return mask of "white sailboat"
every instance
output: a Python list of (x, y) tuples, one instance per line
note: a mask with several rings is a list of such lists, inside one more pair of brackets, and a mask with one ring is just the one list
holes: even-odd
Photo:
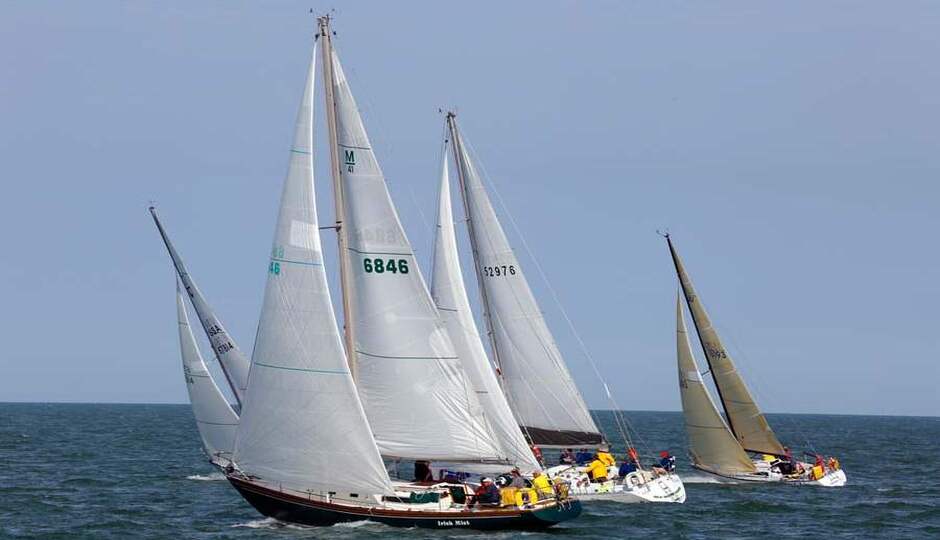
[(497, 529), (546, 527), (579, 515), (580, 503), (564, 497), (536, 498), (478, 507), (464, 505), (467, 487), (463, 484), (407, 485), (391, 482), (382, 457), (485, 463), (511, 463), (492, 434), (419, 271), (390, 198), (332, 44), (329, 17), (321, 17), (318, 34), (323, 65), (345, 321), (345, 346), (336, 324), (322, 256), (313, 182), (313, 104), (316, 52), (311, 60), (282, 195), (251, 369), (227, 479), (262, 514), (286, 521), (319, 526), (364, 519), (407, 527)]
[(223, 468), (230, 463), (239, 418), (213, 379), (203, 359), (192, 331), (180, 286), (177, 281), (177, 311), (183, 372), (195, 420), (205, 453), (213, 464)]
[[(515, 419), (530, 442), (544, 448), (596, 448), (605, 442), (568, 370), (525, 277), (521, 266), (501, 226), (478, 172), (465, 147), (453, 113), (447, 113), (447, 123), (450, 142), (459, 180), (487, 332), (503, 390)], [(651, 471), (640, 470), (626, 478), (620, 478), (618, 468), (610, 466), (607, 483), (590, 482), (584, 467), (561, 465), (547, 469), (549, 476), (568, 482), (572, 493), (583, 499), (601, 498), (629, 502), (684, 502), (686, 490), (676, 473), (655, 474)], [(441, 238), (446, 232), (442, 225), (437, 246), (436, 260), (446, 257), (450, 260), (435, 266), (433, 283), (446, 283), (442, 290), (460, 290), (452, 296), (467, 298), (461, 275), (451, 269), (457, 264), (456, 242), (441, 243)], [(448, 305), (439, 301), (439, 307), (456, 310), (461, 319), (453, 325), (464, 329), (464, 338), (484, 361), (482, 345), (469, 313), (469, 306), (459, 302)], [(449, 202), (442, 187), (440, 224), (451, 222)]]
[(681, 300), (677, 300), (677, 354), (680, 393), (693, 467), (721, 480), (736, 482), (772, 482), (837, 487), (846, 484), (846, 474), (833, 458), (826, 462), (819, 457), (814, 464), (794, 460), (780, 442), (753, 398), (711, 322), (674, 247), (670, 236), (666, 233), (667, 242), (680, 284), (708, 364), (708, 371), (712, 377), (725, 413), (724, 419), (711, 398), (696, 364), (686, 329)]

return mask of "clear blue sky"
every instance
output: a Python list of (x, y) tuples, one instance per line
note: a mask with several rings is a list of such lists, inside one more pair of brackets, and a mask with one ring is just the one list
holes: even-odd
[[(940, 5), (935, 2), (549, 2), (343, 3), (336, 16), (337, 44), (407, 230), (421, 258), (430, 256), (442, 122), (437, 107), (457, 105), (463, 128), (624, 408), (678, 410), (674, 336), (675, 279), (664, 241), (653, 231), (668, 226), (709, 310), (767, 411), (939, 415), (940, 367), (940, 254), (936, 238), (940, 221)], [(310, 3), (5, 2), (0, 9), (0, 154), (4, 190), (0, 202), (0, 336), (0, 401), (185, 402), (176, 333), (173, 271), (145, 208), (153, 198), (196, 279), (244, 350), (252, 347), (281, 181), (311, 43)], [(533, 285), (590, 405), (605, 408), (597, 383), (530, 264)], [(331, 216), (327, 166), (317, 168), (321, 213)]]

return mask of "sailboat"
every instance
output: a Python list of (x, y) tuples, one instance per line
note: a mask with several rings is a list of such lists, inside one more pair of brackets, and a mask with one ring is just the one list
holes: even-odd
[[(606, 443), (571, 376), (525, 277), (523, 270), (506, 236), (458, 127), (455, 113), (446, 114), (447, 132), (460, 187), (487, 336), (501, 387), (514, 418), (529, 443), (544, 448), (597, 448)], [(451, 336), (460, 336), (464, 349), (473, 349), (477, 364), (491, 369), (472, 318), (459, 265), (453, 229), (445, 158), (443, 171), (433, 283), (436, 291), (445, 291), (435, 295), (440, 311), (450, 314)], [(609, 499), (624, 502), (684, 502), (684, 486), (677, 474), (640, 470), (622, 479), (616, 466), (610, 467), (607, 482), (592, 483), (583, 467), (560, 465), (546, 469), (549, 476), (568, 484), (570, 491), (582, 499)], [(478, 387), (478, 391), (493, 392), (492, 382)]]
[[(485, 505), (469, 505), (467, 484), (440, 482), (429, 485), (392, 481), (383, 460), (416, 459), (510, 466), (515, 463), (495, 438), (424, 281), (391, 199), (332, 43), (330, 17), (320, 17), (317, 37), (323, 72), (336, 220), (335, 226), (320, 227), (316, 211), (313, 172), (313, 105), (317, 50), (315, 45), (297, 118), (288, 171), (283, 186), (259, 324), (230, 461), (225, 470), (228, 481), (258, 512), (276, 519), (313, 526), (365, 520), (406, 527), (494, 529), (547, 527), (580, 515), (580, 503), (561, 491), (550, 497), (529, 496)], [(319, 229), (336, 229), (345, 331), (340, 335), (327, 282)]]
[[(770, 482), (837, 487), (845, 485), (847, 476), (833, 457), (826, 462), (818, 453), (814, 464), (793, 459), (788, 448), (781, 443), (756, 403), (711, 322), (676, 251), (670, 236), (665, 236), (680, 284), (681, 295), (677, 300), (677, 353), (679, 385), (692, 466), (722, 481), (739, 482)], [(681, 296), (685, 299), (689, 310), (725, 415), (721, 415), (713, 402), (696, 363), (686, 328)]]

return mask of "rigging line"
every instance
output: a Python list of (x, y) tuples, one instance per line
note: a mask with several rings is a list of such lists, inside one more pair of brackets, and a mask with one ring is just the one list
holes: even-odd
[[(511, 213), (509, 212), (504, 200), (486, 171), (484, 166), (476, 156), (476, 152), (471, 144), (465, 140), (461, 140), (462, 144), (468, 148), (484, 177), (492, 190), (515, 232), (527, 254), (537, 270), (541, 278), (547, 287), (555, 303), (580, 347), (583, 355), (587, 358), (591, 367), (595, 374), (602, 383), (606, 394), (615, 411), (620, 410), (607, 385), (587, 347), (561, 303), (557, 293), (549, 281), (543, 269), (528, 244)], [(625, 433), (621, 433), (625, 443), (629, 444), (629, 438)], [(615, 417), (623, 417), (615, 413)]]

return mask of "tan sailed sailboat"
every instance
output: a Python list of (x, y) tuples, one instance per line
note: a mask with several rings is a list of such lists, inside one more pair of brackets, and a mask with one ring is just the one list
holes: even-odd
[[(827, 462), (819, 456), (814, 464), (793, 460), (788, 449), (779, 440), (756, 403), (711, 322), (676, 251), (669, 234), (665, 236), (681, 287), (681, 297), (677, 299), (677, 354), (679, 385), (692, 466), (721, 480), (736, 482), (772, 482), (837, 487), (846, 484), (846, 475), (833, 457)], [(720, 414), (705, 385), (693, 354), (685, 323), (682, 296), (688, 307), (725, 415)]]

